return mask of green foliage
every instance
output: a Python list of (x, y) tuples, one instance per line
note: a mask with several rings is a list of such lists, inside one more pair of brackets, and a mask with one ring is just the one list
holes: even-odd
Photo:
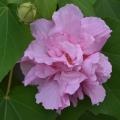
[(37, 17), (40, 18), (38, 17), (44, 18), (51, 19), (51, 17), (54, 11), (56, 10), (57, 6), (57, 0), (8, 0), (9, 3), (15, 3), (19, 5), (20, 3), (29, 2), (33, 3), (36, 7), (37, 9)]
[(95, 4), (97, 0), (88, 0), (93, 6)]
[(13, 8), (15, 7), (9, 6), (0, 1), (0, 82), (2, 79), (8, 72), (19, 59), (22, 56), (23, 52), (27, 46), (31, 39), (31, 34), (29, 32), (28, 26), (26, 26), (20, 23), (19, 22), (16, 18), (15, 13), (14, 15)]
[(83, 12), (86, 16), (94, 16), (95, 15), (92, 4), (94, 1), (92, 0), (58, 0), (58, 3), (59, 7), (64, 6), (64, 5), (69, 3), (70, 4), (71, 3), (77, 5)]
[[(19, 21), (17, 17), (17, 9), (18, 5), (20, 2), (20, 0), (8, 0), (8, 5), (6, 1), (4, 4), (1, 0), (0, 3), (0, 39), (0, 58), (1, 56), (0, 63), (0, 82), (2, 79), (14, 65), (20, 58), (22, 56), (23, 52), (28, 45), (30, 41), (31, 39), (32, 41), (31, 34), (29, 31), (29, 27), (28, 25), (24, 25), (21, 23)], [(55, 10), (57, 5), (57, 1), (55, 0), (50, 1), (48, 0), (35, 0), (34, 3), (37, 7), (38, 16), (41, 17), (47, 18), (51, 18), (52, 14)], [(24, 2), (28, 1), (26, 0), (22, 1)]]
[(79, 103), (76, 107), (72, 107), (72, 106), (67, 108), (64, 110), (63, 110), (61, 115), (59, 117), (58, 115), (58, 120), (78, 120), (81, 115), (87, 110), (88, 110), (90, 106), (89, 102), (90, 103), (88, 99), (86, 99), (84, 100), (79, 102)]
[(120, 21), (120, 0), (96, 0), (96, 2), (94, 6), (95, 10), (97, 16), (104, 17), (108, 17), (116, 19), (119, 19)]
[(47, 111), (41, 107), (42, 106), (36, 104), (35, 101), (35, 96), (34, 98), (36, 91), (34, 88), (25, 88), (22, 86), (18, 86), (13, 89), (12, 90), (10, 94), (8, 99), (5, 99), (4, 94), (1, 90), (1, 94), (2, 93), (0, 97), (0, 120), (55, 120), (56, 116), (56, 114), (55, 113), (51, 111)]
[(82, 115), (81, 116), (79, 119), (80, 120), (118, 120), (114, 118), (114, 117), (102, 114), (96, 115), (95, 115), (92, 113), (88, 111)]
[[(120, 79), (119, 81), (120, 75), (120, 0), (0, 0), (0, 81), (2, 81), (5, 76), (13, 67), (22, 56), (24, 51), (27, 47), (29, 43), (32, 39), (29, 27), (29, 25), (26, 25), (20, 22), (17, 16), (17, 7), (22, 3), (27, 2), (31, 2), (36, 6), (37, 10), (37, 14), (36, 18), (44, 18), (51, 19), (53, 13), (56, 9), (65, 5), (65, 4), (72, 3), (78, 6), (86, 16), (95, 16), (102, 17), (110, 27), (113, 30), (111, 38), (108, 41), (103, 50), (103, 51), (109, 58), (113, 66), (113, 71), (111, 79), (105, 84), (106, 92), (107, 90), (107, 95), (105, 101), (98, 106), (92, 106), (88, 99), (84, 100), (85, 101), (80, 101), (77, 107), (70, 107), (62, 111), (61, 115), (58, 115), (56, 119), (56, 113), (51, 111), (47, 111), (40, 105), (35, 104), (35, 94), (37, 91), (33, 88), (29, 87), (25, 88), (20, 84), (12, 82), (12, 88), (9, 95), (10, 98), (8, 99), (5, 98), (5, 94), (7, 83), (6, 81), (4, 85), (0, 83), (0, 120), (88, 120), (88, 119), (93, 120), (120, 120)], [(17, 74), (15, 74), (16, 82), (18, 78)], [(88, 110), (91, 111), (92, 112), (88, 112)], [(5, 78), (8, 79), (8, 77)]]
[(57, 5), (57, 0), (36, 0), (36, 2), (35, 3), (38, 9), (38, 17), (44, 18), (51, 19), (53, 12), (56, 11)]

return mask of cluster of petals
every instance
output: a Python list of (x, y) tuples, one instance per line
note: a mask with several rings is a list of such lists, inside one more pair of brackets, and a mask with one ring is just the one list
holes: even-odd
[(78, 100), (83, 100), (86, 95), (91, 99), (92, 104), (98, 104), (103, 101), (106, 95), (105, 89), (103, 88), (102, 84), (106, 82), (110, 78), (112, 70), (112, 67), (106, 56), (100, 52), (106, 42), (110, 36), (111, 30), (102, 19), (95, 17), (84, 17), (82, 13), (78, 7), (72, 4), (68, 4), (61, 8), (56, 12), (52, 15), (52, 21), (44, 19), (40, 19), (35, 21), (31, 24), (31, 29), (34, 39), (26, 50), (22, 59), (21, 60), (21, 67), (22, 71), (25, 76), (24, 84), (25, 86), (29, 85), (33, 85), (37, 86), (38, 92), (36, 95), (36, 103), (41, 103), (46, 109), (50, 109), (61, 110), (69, 106), (72, 102), (74, 106), (77, 105)]

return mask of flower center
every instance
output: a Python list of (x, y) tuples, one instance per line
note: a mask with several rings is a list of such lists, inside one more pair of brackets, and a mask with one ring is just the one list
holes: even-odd
[(73, 64), (73, 62), (70, 56), (68, 55), (70, 54), (65, 53), (65, 56), (69, 64)]

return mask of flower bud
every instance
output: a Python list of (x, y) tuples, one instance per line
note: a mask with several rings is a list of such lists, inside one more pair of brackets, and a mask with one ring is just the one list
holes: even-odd
[(18, 16), (20, 20), (21, 21), (25, 23), (28, 23), (33, 21), (36, 15), (36, 9), (34, 5), (30, 2), (26, 2), (28, 3), (24, 3), (19, 6), (18, 11)]

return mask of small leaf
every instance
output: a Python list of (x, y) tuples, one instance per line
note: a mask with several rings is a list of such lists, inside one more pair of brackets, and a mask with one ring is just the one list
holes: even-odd
[(91, 2), (88, 0), (59, 0), (58, 3), (59, 7), (64, 6), (66, 4), (71, 3), (76, 5), (82, 10), (86, 17), (87, 16), (94, 16), (95, 15)]
[(0, 82), (2, 79), (8, 72), (13, 66), (20, 58), (22, 56), (23, 52), (32, 38), (31, 39), (31, 35), (29, 31), (28, 26), (22, 25), (24, 24), (19, 23), (16, 16), (12, 10), (12, 7), (7, 5), (0, 1)]
[(21, 86), (17, 86), (16, 88), (11, 91), (10, 97), (9, 99), (5, 99), (4, 96), (5, 95), (1, 96), (0, 97), (0, 120), (55, 120), (56, 116), (55, 112), (50, 111), (46, 111), (44, 108), (39, 105), (38, 106), (35, 102), (35, 98), (34, 98), (36, 91), (34, 88), (29, 88), (31, 87), (25, 88)]

